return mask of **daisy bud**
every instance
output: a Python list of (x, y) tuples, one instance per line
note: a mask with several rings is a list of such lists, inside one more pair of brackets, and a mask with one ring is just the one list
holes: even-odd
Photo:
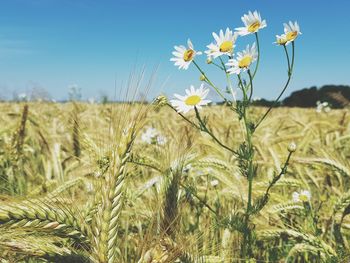
[(214, 181), (213, 179), (210, 183), (212, 187), (216, 187), (219, 183), (219, 181), (215, 179)]
[(206, 61), (207, 64), (211, 64), (212, 63), (212, 59), (210, 58), (209, 57)]
[(206, 79), (205, 75), (201, 74), (203, 75), (200, 75), (200, 81), (205, 81)]
[(293, 142), (291, 143), (290, 143), (288, 147), (288, 151), (291, 153), (296, 151), (297, 147), (297, 145)]
[(154, 105), (161, 107), (167, 104), (168, 102), (168, 100), (166, 96), (162, 95), (161, 95), (156, 98), (155, 99), (153, 102)]

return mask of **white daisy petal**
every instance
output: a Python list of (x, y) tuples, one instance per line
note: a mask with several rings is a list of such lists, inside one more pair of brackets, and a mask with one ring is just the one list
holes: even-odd
[[(300, 28), (297, 22), (293, 23), (292, 21), (289, 21), (287, 25), (287, 23), (282, 24), (284, 25), (284, 44), (287, 45), (292, 42), (294, 42), (297, 37), (303, 33), (300, 32)], [(281, 42), (281, 38), (277, 38), (277, 44), (280, 40)]]
[(249, 10), (248, 14), (243, 15), (241, 19), (244, 24), (244, 27), (239, 27), (235, 29), (238, 34), (242, 36), (248, 35), (249, 34), (253, 34), (257, 32), (261, 29), (265, 27), (266, 27), (266, 21), (264, 20), (262, 21), (260, 13), (258, 11), (254, 11), (253, 13), (250, 11)]
[(246, 49), (241, 52), (238, 53), (236, 58), (235, 59), (231, 59), (225, 64), (228, 66), (227, 73), (232, 74), (240, 74), (241, 71), (244, 71), (248, 69), (252, 63), (256, 61), (258, 57), (258, 54), (256, 48), (256, 44), (254, 43), (251, 47), (247, 45)]
[(197, 89), (195, 89), (191, 84), (190, 88), (185, 90), (186, 95), (184, 96), (179, 95), (174, 93), (174, 97), (178, 98), (170, 101), (170, 102), (173, 107), (179, 112), (186, 113), (191, 110), (195, 107), (199, 108), (206, 105), (212, 101), (208, 100), (205, 100), (206, 96), (208, 95), (209, 89), (205, 88), (203, 84), (201, 84), (201, 86)]
[(190, 39), (188, 39), (187, 42), (188, 48), (187, 48), (184, 46), (174, 46), (175, 51), (172, 52), (172, 53), (174, 57), (169, 60), (175, 62), (174, 65), (179, 67), (179, 69), (188, 69), (189, 66), (195, 57), (196, 55), (200, 55), (202, 53), (200, 52), (196, 52), (192, 43)]
[(237, 39), (237, 35), (233, 34), (233, 32), (228, 28), (226, 28), (225, 32), (221, 29), (218, 34), (214, 32), (212, 34), (215, 41), (215, 43), (210, 43), (212, 44), (207, 45), (208, 50), (205, 51), (205, 52), (209, 58), (216, 58), (223, 55), (227, 55), (232, 56), (235, 45), (236, 39)]

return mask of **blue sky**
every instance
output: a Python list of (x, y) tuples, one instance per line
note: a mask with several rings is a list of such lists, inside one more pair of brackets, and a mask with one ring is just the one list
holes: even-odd
[[(33, 88), (44, 88), (56, 99), (66, 99), (69, 85), (75, 84), (82, 88), (83, 98), (96, 97), (103, 93), (112, 95), (122, 82), (127, 80), (133, 68), (146, 67), (149, 76), (158, 65), (157, 78), (148, 97), (164, 92), (170, 96), (175, 92), (180, 93), (191, 84), (200, 86), (199, 75), (194, 67), (190, 67), (188, 71), (179, 70), (169, 61), (174, 45), (185, 44), (188, 37), (192, 40), (196, 48), (204, 51), (212, 39), (211, 33), (227, 27), (234, 28), (242, 25), (240, 17), (249, 10), (259, 10), (269, 26), (260, 32), (261, 52), (261, 67), (256, 78), (255, 89), (255, 96), (271, 99), (276, 96), (286, 77), (286, 66), (283, 48), (272, 45), (275, 35), (283, 32), (283, 22), (298, 20), (303, 34), (296, 41), (296, 65), (292, 83), (287, 92), (314, 85), (335, 84), (350, 84), (349, 64), (350, 58), (350, 17), (348, 13), (350, 9), (350, 0), (301, 0), (279, 1), (275, 0), (229, 1), (192, 1), (180, 0), (174, 1), (154, 0), (0, 0), (0, 97), (11, 97), (13, 92), (28, 92)], [(205, 64), (205, 55), (198, 59), (210, 77), (221, 85), (225, 77), (216, 68)], [(237, 50), (243, 49), (247, 43), (255, 42), (252, 35), (238, 41)]]

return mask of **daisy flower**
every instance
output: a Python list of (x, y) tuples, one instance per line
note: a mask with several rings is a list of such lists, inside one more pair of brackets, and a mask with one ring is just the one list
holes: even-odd
[(300, 32), (300, 28), (297, 22), (293, 23), (292, 21), (289, 21), (289, 24), (285, 23), (284, 24), (284, 33), (286, 41), (286, 45), (287, 45), (291, 42), (292, 42), (296, 39), (298, 35), (303, 34)]
[(157, 144), (162, 145), (166, 144), (167, 140), (167, 138), (162, 135), (158, 135), (156, 139)]
[(310, 201), (311, 197), (311, 193), (310, 192), (306, 190), (302, 190), (299, 194), (298, 192), (293, 192), (292, 197), (294, 202), (306, 202)]
[(276, 42), (274, 42), (275, 44), (280, 45), (286, 45), (287, 41), (286, 35), (284, 34), (280, 35), (276, 35)]
[(316, 105), (317, 103), (316, 112), (319, 113), (323, 112), (327, 113), (331, 111), (331, 110), (330, 106), (328, 102), (323, 102), (321, 103), (320, 101), (317, 101)]
[(155, 144), (162, 145), (166, 144), (167, 140), (167, 138), (162, 135), (159, 131), (152, 127), (150, 127), (141, 135), (141, 139), (144, 143), (151, 144)]
[(244, 36), (250, 34), (256, 33), (257, 32), (261, 29), (267, 26), (266, 21), (267, 20), (262, 20), (260, 15), (261, 14), (256, 11), (253, 12), (249, 11), (248, 14), (243, 15), (243, 17), (241, 17), (241, 19), (245, 26), (244, 27), (240, 27), (235, 29), (238, 33), (239, 35)]
[(224, 34), (223, 30), (220, 30), (219, 35), (214, 32), (212, 34), (215, 40), (215, 43), (212, 43), (208, 45), (207, 44), (208, 50), (204, 52), (207, 54), (210, 59), (212, 58), (216, 58), (222, 55), (232, 55), (234, 50), (235, 44), (237, 38), (237, 34), (234, 34), (228, 27), (225, 32)]
[(186, 113), (192, 109), (194, 109), (194, 107), (199, 108), (202, 106), (206, 105), (212, 101), (208, 100), (205, 100), (206, 96), (208, 95), (209, 89), (204, 88), (204, 85), (202, 84), (199, 89), (195, 89), (193, 85), (188, 89), (185, 90), (186, 94), (185, 96), (177, 95), (179, 94), (174, 94), (174, 96), (178, 99), (172, 100), (170, 101), (171, 105), (179, 112)]
[(189, 38), (187, 42), (188, 48), (182, 45), (178, 46), (174, 46), (175, 49), (176, 50), (171, 53), (175, 56), (169, 60), (175, 62), (174, 65), (179, 67), (179, 69), (183, 69), (187, 70), (192, 61), (196, 55), (200, 55), (203, 53), (201, 52), (195, 51), (192, 43), (190, 39)]
[(237, 53), (237, 58), (235, 59), (231, 59), (225, 64), (229, 67), (226, 71), (230, 74), (240, 74), (241, 71), (246, 71), (250, 66), (253, 62), (257, 60), (258, 54), (256, 47), (256, 46), (255, 42), (250, 48), (249, 44), (244, 51)]
[(216, 187), (219, 183), (219, 181), (215, 179), (210, 182), (210, 183), (212, 187)]
[(155, 139), (158, 134), (158, 131), (154, 128), (150, 127), (142, 134), (141, 139), (142, 141), (149, 144), (152, 144), (153, 140)]

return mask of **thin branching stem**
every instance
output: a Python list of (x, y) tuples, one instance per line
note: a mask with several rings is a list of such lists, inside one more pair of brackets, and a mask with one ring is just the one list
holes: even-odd
[(204, 77), (206, 82), (214, 89), (217, 93), (226, 103), (231, 104), (231, 102), (227, 100), (223, 94), (221, 92), (210, 80), (206, 75), (205, 73), (194, 60), (192, 62)]
[[(248, 196), (246, 212), (245, 217), (245, 230), (243, 238), (242, 251), (242, 256), (250, 258), (252, 252), (251, 244), (252, 246), (252, 234), (248, 227), (250, 220), (250, 213), (252, 206), (252, 198), (253, 180), (254, 176), (253, 153), (253, 147), (251, 138), (252, 134), (249, 125), (247, 114), (247, 109), (249, 105), (249, 101), (247, 100), (247, 96), (245, 88), (242, 85), (244, 105), (243, 110), (243, 120), (246, 132), (246, 141), (249, 154), (248, 165), (246, 173), (248, 181)], [(239, 77), (240, 83), (242, 78)]]
[[(287, 81), (284, 86), (281, 92), (278, 97), (277, 97), (273, 103), (265, 113), (260, 119), (255, 126), (255, 129), (257, 129), (262, 122), (267, 116), (270, 112), (277, 104), (287, 88), (288, 87), (292, 76), (294, 64), (295, 51), (294, 50), (294, 42), (292, 42), (292, 62), (290, 66), (289, 61), (289, 59), (288, 52), (285, 53), (287, 54), (288, 70), (288, 77)], [(286, 47), (284, 46), (286, 51)]]
[(247, 90), (248, 89), (250, 88), (252, 84), (252, 79), (253, 81), (258, 70), (260, 61), (260, 46), (259, 41), (258, 34), (256, 31), (255, 35), (257, 46), (258, 51), (258, 55), (256, 65), (254, 71), (252, 75), (251, 80), (247, 86)]
[(198, 120), (200, 124), (200, 129), (205, 132), (217, 143), (222, 147), (229, 151), (235, 155), (238, 155), (237, 151), (234, 150), (222, 143), (208, 128), (205, 123), (200, 116), (198, 109), (195, 106), (194, 108), (196, 113), (196, 117)]
[(250, 93), (248, 101), (250, 103), (252, 98), (253, 92), (253, 78), (249, 69), (248, 70), (248, 74), (250, 81)]
[(225, 72), (227, 82), (229, 91), (230, 91), (233, 98), (233, 101), (236, 101), (236, 98), (232, 87), (232, 83), (231, 80), (230, 75), (227, 71), (227, 69), (224, 62), (223, 61), (221, 57), (219, 57), (220, 61)]
[(187, 122), (193, 126), (198, 129), (200, 129), (200, 127), (196, 124), (190, 120), (185, 116), (181, 113), (176, 110), (171, 104), (167, 104), (167, 106), (168, 106), (172, 109), (179, 115)]

